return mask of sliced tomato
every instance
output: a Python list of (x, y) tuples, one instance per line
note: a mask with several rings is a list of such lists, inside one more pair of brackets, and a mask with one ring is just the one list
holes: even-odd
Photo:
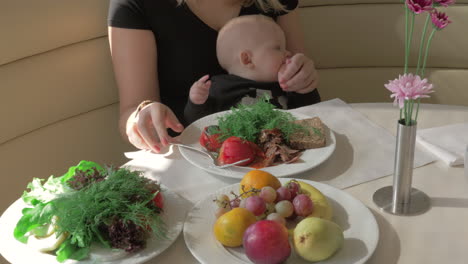
[(208, 126), (206, 127), (205, 127), (199, 139), (199, 141), (200, 145), (209, 151), (214, 152), (218, 152), (221, 147), (222, 143), (219, 139), (220, 135), (220, 134), (216, 132), (220, 131), (218, 126)]
[(235, 136), (231, 136), (224, 141), (221, 148), (219, 153), (218, 160), (221, 164), (230, 164), (241, 160), (248, 159), (248, 160), (238, 165), (240, 166), (245, 166), (251, 163), (255, 158), (257, 154), (258, 148), (254, 143), (247, 141)]
[(159, 191), (157, 195), (153, 198), (153, 202), (155, 206), (161, 209), (163, 209), (164, 205), (164, 199), (161, 192)]

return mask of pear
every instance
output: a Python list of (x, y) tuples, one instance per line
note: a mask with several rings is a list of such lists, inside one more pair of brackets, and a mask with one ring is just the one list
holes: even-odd
[(342, 246), (344, 238), (342, 228), (334, 222), (325, 219), (314, 217), (308, 217), (299, 222), (293, 232), (293, 243), (296, 253), (307, 261), (315, 262), (324, 260), (330, 257)]

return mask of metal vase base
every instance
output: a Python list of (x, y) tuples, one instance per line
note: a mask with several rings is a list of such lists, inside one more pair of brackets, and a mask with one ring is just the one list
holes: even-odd
[(422, 192), (412, 187), (412, 181), (415, 149), (416, 145), (416, 137), (417, 123), (413, 119), (410, 125), (406, 125), (404, 120), (399, 120), (397, 126), (396, 146), (395, 157), (393, 181), (393, 186), (387, 186), (376, 191), (373, 196), (374, 203), (383, 211), (396, 215), (417, 215), (426, 212), (430, 207), (430, 200), (428, 196)]
[(423, 192), (415, 188), (411, 188), (410, 194), (410, 198), (408, 203), (401, 203), (394, 205), (393, 202), (393, 186), (386, 186), (376, 191), (373, 196), (373, 200), (376, 205), (383, 211), (395, 215), (406, 216), (410, 216), (419, 215), (424, 213), (430, 209), (430, 198)]

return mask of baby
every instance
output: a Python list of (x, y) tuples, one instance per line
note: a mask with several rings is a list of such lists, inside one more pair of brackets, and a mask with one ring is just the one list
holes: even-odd
[(320, 96), (316, 90), (306, 94), (300, 94), (293, 92), (284, 92), (278, 82), (278, 73), (284, 68), (291, 53), (286, 50), (286, 39), (283, 31), (271, 18), (260, 15), (248, 15), (234, 18), (230, 21), (220, 30), (217, 40), (217, 55), (219, 63), (229, 74), (212, 76), (210, 81), (207, 74), (192, 85), (184, 113), (186, 121), (190, 123), (204, 116), (217, 112), (227, 110), (239, 103), (248, 104), (255, 102), (256, 98), (263, 97), (265, 93), (269, 95), (271, 103), (282, 109), (289, 109), (320, 102)]

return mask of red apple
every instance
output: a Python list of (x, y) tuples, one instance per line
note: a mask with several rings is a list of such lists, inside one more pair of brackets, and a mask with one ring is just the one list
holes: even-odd
[(288, 237), (288, 232), (285, 226), (275, 221), (269, 220), (261, 220), (248, 227), (243, 236), (243, 247), (248, 258), (255, 264), (272, 264), (284, 262), (291, 254), (291, 248)]
[(250, 164), (255, 159), (256, 153), (256, 149), (253, 147), (254, 143), (247, 141), (235, 136), (231, 136), (222, 143), (218, 158), (219, 164), (230, 164), (241, 160), (248, 159), (247, 161), (237, 165), (244, 166)]

